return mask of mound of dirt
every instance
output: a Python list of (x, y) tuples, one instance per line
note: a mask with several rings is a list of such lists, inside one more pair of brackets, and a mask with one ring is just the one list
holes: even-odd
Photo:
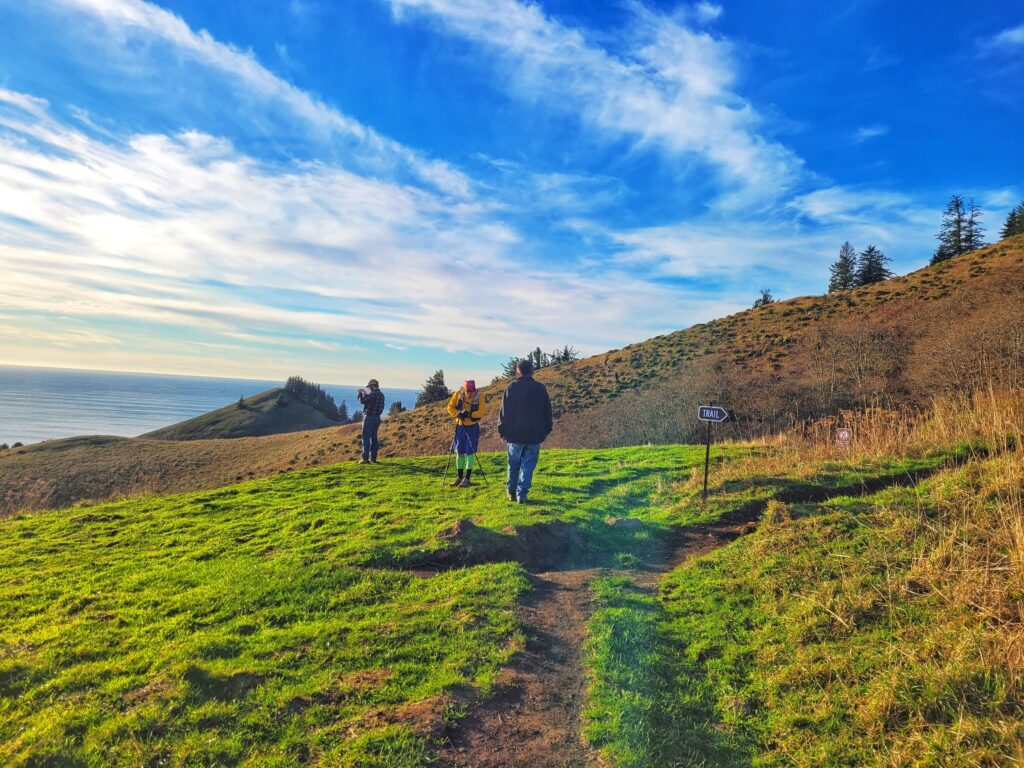
[(573, 525), (562, 522), (543, 523), (519, 526), (500, 532), (478, 526), (469, 519), (461, 519), (437, 533), (435, 539), (444, 545), (443, 549), (430, 553), (427, 565), (438, 567), (454, 567), (487, 563), (515, 561), (532, 570), (563, 568), (580, 560), (586, 552), (584, 537)]

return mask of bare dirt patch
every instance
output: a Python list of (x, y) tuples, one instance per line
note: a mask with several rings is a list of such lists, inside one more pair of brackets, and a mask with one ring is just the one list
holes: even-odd
[(598, 569), (538, 573), (532, 576), (534, 591), (521, 611), (528, 637), (526, 647), (500, 676), (495, 695), (465, 717), (451, 735), (450, 743), (441, 756), (447, 765), (460, 768), (496, 768), (516, 765), (534, 768), (568, 768), (578, 766), (606, 766), (598, 754), (583, 743), (580, 716), (585, 690), (582, 653), (586, 622), (592, 610), (590, 581), (598, 575)]
[[(531, 576), (534, 590), (520, 612), (527, 636), (526, 647), (500, 675), (495, 695), (475, 708), (449, 733), (450, 739), (442, 754), (443, 763), (451, 768), (492, 768), (518, 766), (533, 768), (607, 768), (608, 763), (583, 741), (581, 715), (585, 697), (586, 679), (582, 656), (587, 623), (594, 609), (590, 582), (605, 571), (599, 568), (537, 572)], [(750, 530), (744, 522), (692, 528), (681, 532), (661, 552), (630, 573), (641, 587), (653, 589), (662, 575), (688, 558), (708, 553)]]

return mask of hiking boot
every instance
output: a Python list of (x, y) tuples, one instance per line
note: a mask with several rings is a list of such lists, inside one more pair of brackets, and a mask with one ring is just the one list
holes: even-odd
[(515, 492), (511, 490), (510, 489), (507, 493), (507, 497), (510, 502), (517, 502), (517, 498)]
[(363, 458), (357, 463), (362, 464), (366, 464), (370, 463), (369, 459), (365, 458)]
[(461, 487), (463, 482), (463, 478), (457, 478), (449, 485), (452, 487)]
[(526, 494), (518, 496), (517, 503), (520, 504), (528, 504), (528, 500)]
[(462, 479), (459, 483), (460, 487), (467, 488), (471, 487), (471, 483), (470, 479), (467, 477)]

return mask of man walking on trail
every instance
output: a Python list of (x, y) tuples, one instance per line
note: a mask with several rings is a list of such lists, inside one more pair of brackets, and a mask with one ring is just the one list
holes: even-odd
[(478, 447), (480, 430), (479, 423), (486, 412), (486, 404), (475, 384), (475, 380), (467, 380), (462, 387), (453, 394), (447, 405), (447, 411), (456, 422), (456, 426), (453, 447), (456, 454), (457, 477), (451, 486), (467, 488), (471, 486), (471, 477)]
[(362, 437), (362, 458), (360, 463), (377, 463), (377, 457), (379, 446), (378, 432), (385, 403), (385, 398), (376, 379), (371, 379), (365, 389), (360, 389), (357, 396), (358, 400), (363, 407)]
[(517, 379), (506, 388), (503, 398), (498, 427), (499, 434), (507, 444), (508, 462), (507, 488), (509, 500), (522, 504), (527, 503), (527, 498), (539, 456), (540, 445), (552, 430), (552, 409), (548, 392), (543, 385), (533, 379), (533, 366), (530, 360), (519, 360), (516, 366)]

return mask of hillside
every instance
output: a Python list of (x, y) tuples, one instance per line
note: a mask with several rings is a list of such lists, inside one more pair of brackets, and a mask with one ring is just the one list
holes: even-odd
[[(700, 441), (700, 430), (694, 415), (698, 404), (713, 399), (728, 405), (738, 419), (729, 425), (731, 437), (744, 438), (773, 433), (797, 421), (876, 403), (923, 406), (939, 393), (968, 393), (985, 381), (995, 381), (1010, 386), (1024, 386), (1024, 235), (878, 284), (833, 294), (796, 298), (753, 309), (578, 361), (541, 370), (536, 377), (548, 386), (558, 417), (549, 445), (585, 447)], [(442, 405), (418, 409), (381, 427), (389, 456), (445, 450), (450, 430)], [(495, 431), (496, 406), (482, 423), (482, 445), (493, 450), (501, 446)], [(504, 383), (482, 389), (493, 406), (498, 404)]]
[[(874, 403), (920, 407), (940, 393), (964, 393), (989, 380), (1007, 386), (1024, 386), (1024, 237), (1017, 237), (892, 280), (851, 291), (782, 301), (581, 360), (541, 370), (536, 377), (550, 388), (558, 419), (548, 446), (593, 447), (698, 441), (696, 404), (713, 398), (729, 406), (738, 418), (719, 432), (737, 439), (769, 434), (804, 419)], [(0, 515), (22, 508), (67, 505), (80, 499), (213, 488), (234, 481), (355, 458), (358, 454), (358, 425), (255, 438), (169, 442), (147, 439), (79, 438), (49, 442), (0, 454)], [(448, 447), (453, 428), (441, 402), (387, 418), (381, 427), (382, 457), (443, 453)], [(482, 388), (492, 407), (482, 426), (482, 449), (495, 450), (501, 446), (494, 429), (504, 382)]]
[(830, 427), (716, 450), (710, 503), (699, 504), (701, 448), (671, 447), (545, 451), (531, 506), (504, 502), (495, 455), (483, 457), (492, 482), (469, 491), (443, 490), (438, 483), (444, 457), (401, 459), (379, 466), (344, 463), (187, 495), (145, 498), (0, 519), (0, 649), (0, 762), (13, 767), (46, 764), (333, 765), (381, 767), (601, 764), (621, 768), (715, 765), (1009, 765), (1024, 753), (1024, 542), (1021, 538), (1024, 402), (1019, 395), (947, 401), (893, 429), (892, 414), (850, 414), (856, 441), (847, 452), (833, 447)]
[(185, 421), (147, 433), (140, 437), (157, 440), (200, 440), (262, 436), (315, 429), (339, 425), (314, 408), (299, 401), (281, 388), (275, 388), (244, 399), (241, 409), (236, 403)]

